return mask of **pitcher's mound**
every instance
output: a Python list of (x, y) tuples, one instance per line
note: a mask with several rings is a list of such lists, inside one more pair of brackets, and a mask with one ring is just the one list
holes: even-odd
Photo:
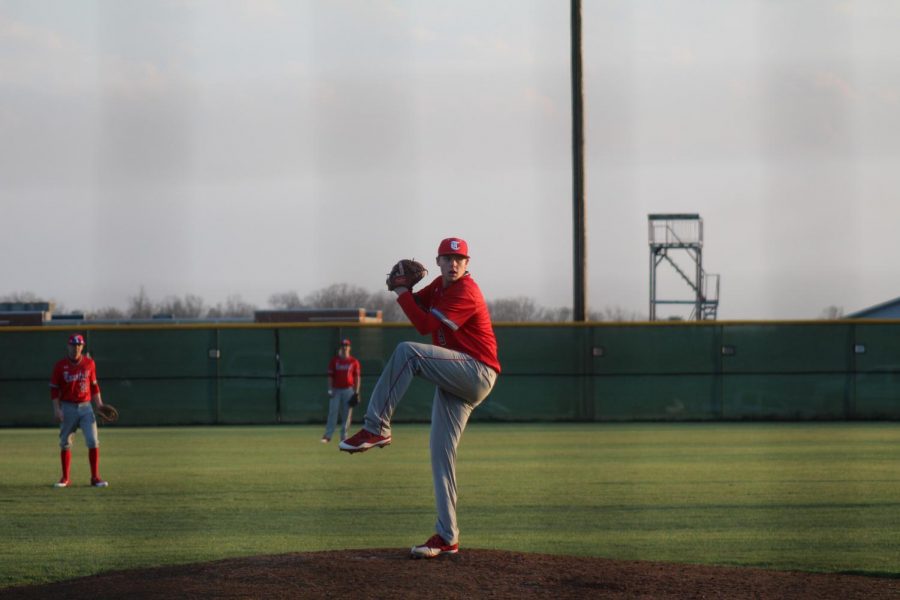
[(634, 561), (617, 561), (598, 558), (557, 556), (474, 549), (426, 560), (411, 560), (402, 549), (364, 549), (261, 556), (178, 566), (112, 572), (46, 585), (0, 589), (0, 598), (130, 598), (224, 598), (307, 599), (344, 597), (348, 600), (375, 598), (456, 599), (505, 598), (520, 600), (535, 598), (644, 598), (653, 599), (679, 598), (829, 599), (900, 599), (900, 579), (830, 574), (820, 574)]

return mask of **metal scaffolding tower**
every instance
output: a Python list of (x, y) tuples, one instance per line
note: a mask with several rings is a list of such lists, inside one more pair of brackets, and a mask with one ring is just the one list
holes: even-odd
[[(706, 274), (702, 267), (703, 223), (698, 214), (649, 214), (648, 218), (650, 255), (650, 292), (649, 317), (651, 321), (657, 320), (657, 306), (663, 304), (693, 305), (689, 320), (716, 320), (719, 299), (719, 274)], [(659, 299), (657, 268), (664, 260), (692, 290), (692, 297), (688, 299)], [(680, 266), (672, 256), (681, 254), (686, 256), (691, 263), (690, 267)]]

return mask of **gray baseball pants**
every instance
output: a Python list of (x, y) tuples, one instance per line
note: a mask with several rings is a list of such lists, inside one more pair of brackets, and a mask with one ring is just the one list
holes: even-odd
[(349, 406), (349, 402), (354, 393), (354, 388), (333, 388), (333, 393), (330, 399), (328, 416), (324, 436), (330, 440), (334, 433), (339, 414), (342, 424), (340, 439), (343, 441), (348, 435), (350, 424), (352, 417), (352, 407)]
[(75, 432), (81, 427), (87, 448), (99, 448), (98, 430), (94, 413), (90, 402), (77, 403), (67, 402), (60, 402), (63, 415), (63, 419), (60, 430), (60, 449), (66, 450), (71, 448)]
[(479, 361), (463, 353), (428, 344), (402, 342), (397, 347), (385, 367), (373, 391), (365, 418), (364, 429), (382, 436), (390, 435), (392, 415), (415, 375), (436, 384), (432, 413), (430, 437), (431, 460), (437, 515), (436, 532), (449, 544), (458, 543), (456, 466), (457, 448), (471, 412), (488, 396), (496, 381), (497, 373)]

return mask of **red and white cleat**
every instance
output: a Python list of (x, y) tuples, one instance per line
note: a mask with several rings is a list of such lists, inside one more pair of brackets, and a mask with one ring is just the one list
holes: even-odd
[(340, 442), (339, 446), (340, 450), (350, 453), (362, 452), (374, 447), (383, 447), (391, 443), (391, 436), (381, 436), (370, 432), (367, 430), (363, 429), (345, 440)]
[(439, 535), (435, 534), (422, 545), (412, 547), (409, 555), (413, 558), (433, 558), (443, 554), (458, 554), (459, 544), (447, 544), (443, 538)]

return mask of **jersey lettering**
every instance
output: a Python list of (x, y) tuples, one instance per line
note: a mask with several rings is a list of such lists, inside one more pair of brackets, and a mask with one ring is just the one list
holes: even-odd
[(68, 359), (62, 359), (55, 365), (50, 384), (52, 394), (61, 400), (71, 402), (85, 402), (90, 401), (92, 393), (99, 394), (99, 386), (96, 379), (95, 363), (90, 358), (84, 357), (77, 363), (73, 363)]

